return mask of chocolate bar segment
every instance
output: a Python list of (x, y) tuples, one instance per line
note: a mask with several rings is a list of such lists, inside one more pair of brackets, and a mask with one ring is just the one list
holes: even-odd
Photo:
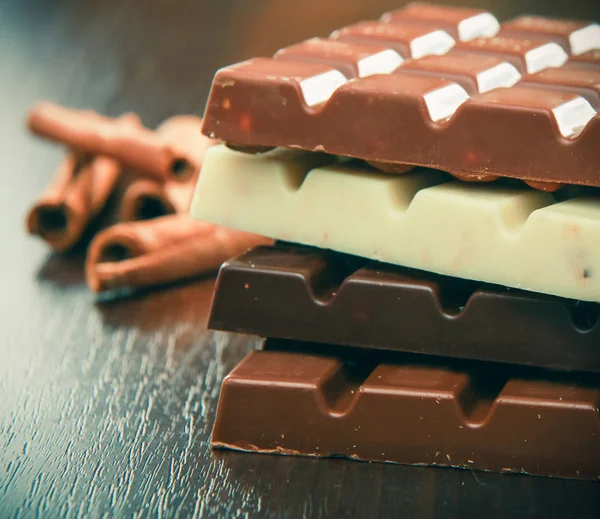
[(498, 121), (504, 120), (504, 124), (514, 124), (526, 130), (530, 130), (542, 135), (550, 128), (554, 131), (558, 130), (561, 137), (567, 139), (576, 137), (585, 125), (596, 116), (596, 112), (589, 102), (579, 95), (566, 93), (561, 91), (548, 91), (541, 95), (537, 89), (519, 86), (509, 89), (500, 89), (485, 93), (473, 100), (471, 104), (463, 110), (463, 120), (466, 118), (472, 126), (476, 121), (485, 122), (481, 116), (484, 108), (496, 116)]
[(369, 76), (375, 74), (384, 74), (392, 72), (403, 62), (403, 58), (395, 51), (385, 46), (374, 44), (358, 44), (326, 39), (314, 38), (294, 46), (283, 49), (276, 54), (274, 58), (279, 60), (304, 61), (311, 63), (320, 63), (338, 69), (348, 79)]
[(490, 37), (495, 35), (500, 27), (498, 22), (494, 16), (486, 11), (468, 8), (452, 7), (430, 4), (422, 2), (414, 2), (401, 9), (385, 14), (380, 18), (383, 23), (404, 23), (425, 24), (439, 27), (448, 32), (459, 41), (467, 41), (479, 37)]
[(455, 47), (459, 50), (465, 50), (472, 53), (480, 53), (496, 55), (511, 63), (522, 73), (535, 73), (550, 67), (560, 67), (566, 63), (568, 55), (560, 45), (548, 38), (516, 38), (500, 35), (492, 38), (482, 38), (460, 43)]
[(356, 358), (350, 353), (304, 353), (267, 343), (267, 350), (251, 352), (224, 380), (212, 439), (212, 446), (253, 452), (316, 456), (341, 456), (356, 460), (380, 461), (419, 465), (447, 466), (490, 471), (520, 473), (559, 477), (600, 479), (600, 387), (597, 379), (576, 382), (562, 377), (543, 379), (511, 369), (503, 371), (494, 366), (459, 364), (421, 364), (406, 356)]
[(375, 22), (363, 22), (335, 31), (329, 38), (354, 43), (385, 45), (399, 53), (405, 59), (418, 59), (428, 55), (441, 55), (449, 51), (455, 44), (455, 40), (445, 31), (427, 26), (407, 24), (399, 25), (386, 24)]
[[(371, 161), (429, 166), (460, 175), (474, 177), (484, 174), (515, 177), (534, 182), (542, 181), (600, 186), (600, 151), (596, 143), (600, 137), (600, 116), (584, 97), (558, 89), (519, 87), (497, 89), (471, 97), (460, 84), (438, 77), (408, 74), (377, 75), (346, 83), (344, 76), (330, 68), (308, 69), (316, 64), (261, 60), (248, 62), (219, 72), (215, 78), (203, 129), (209, 135), (242, 145), (286, 146), (293, 143), (300, 148), (356, 157)], [(318, 105), (329, 96), (325, 105)]]
[(538, 73), (529, 75), (524, 77), (521, 83), (522, 86), (529, 86), (537, 88), (546, 88), (558, 91), (571, 92), (586, 99), (596, 111), (600, 110), (600, 68), (594, 69), (566, 67), (564, 68), (549, 68)]
[(227, 262), (220, 270), (209, 323), (210, 328), (275, 338), (419, 353), (423, 354), (530, 365), (561, 370), (579, 370), (600, 373), (600, 305), (544, 296), (397, 267), (316, 249), (281, 245), (277, 247), (259, 247)]
[[(597, 95), (596, 50), (583, 50), (594, 45), (597, 25), (586, 23), (558, 27), (554, 22), (531, 24), (537, 31), (515, 32), (509, 28), (496, 35), (498, 24), (487, 12), (434, 6), (411, 5), (376, 22), (362, 22), (333, 32), (329, 39), (316, 38), (279, 51), (274, 58), (260, 58), (222, 69), (215, 75), (202, 131), (239, 149), (261, 147), (291, 147), (359, 158), (390, 172), (405, 172), (408, 166), (427, 166), (448, 172), (462, 180), (491, 181), (503, 176), (521, 179), (537, 189), (552, 191), (567, 183), (600, 187), (600, 151), (596, 145), (600, 135)], [(586, 36), (586, 48), (578, 34)]]
[(597, 49), (590, 51), (583, 54), (571, 57), (571, 62), (573, 63), (585, 65), (596, 65), (600, 64), (600, 49)]
[[(207, 153), (191, 208), (192, 217), (289, 242), (313, 246), (460, 278), (471, 279), (574, 299), (600, 302), (600, 199), (596, 190), (586, 196), (571, 189), (554, 195), (522, 187), (509, 187), (496, 183), (480, 184), (452, 181), (438, 171), (417, 169), (406, 175), (389, 175), (378, 173), (362, 163), (310, 163), (323, 158), (321, 154), (294, 152), (280, 149), (254, 155), (231, 150), (224, 146), (214, 146)], [(483, 95), (492, 95), (485, 110), (494, 111), (494, 98), (505, 96), (517, 106), (522, 99), (510, 99), (513, 89), (501, 89)], [(537, 117), (543, 125), (544, 111), (538, 110)], [(379, 76), (377, 80), (388, 80), (392, 76)], [(518, 127), (519, 117), (513, 122)]]
[(422, 59), (408, 62), (399, 71), (404, 74), (411, 73), (418, 75), (441, 77), (457, 83), (465, 89), (471, 96), (501, 87), (510, 87), (514, 85), (521, 79), (521, 75), (515, 66), (497, 56), (473, 53), (453, 52), (443, 56), (428, 56)]
[(540, 35), (553, 38), (559, 43), (569, 52), (574, 55), (580, 55), (596, 49), (600, 49), (600, 24), (579, 21), (555, 19), (536, 16), (521, 16), (502, 24), (502, 34), (512, 34), (524, 37), (533, 37)]

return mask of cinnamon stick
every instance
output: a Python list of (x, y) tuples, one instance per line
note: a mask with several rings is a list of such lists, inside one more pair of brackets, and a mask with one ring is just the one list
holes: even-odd
[(91, 245), (86, 262), (86, 276), (88, 284), (94, 292), (127, 288), (137, 288), (157, 285), (184, 279), (217, 270), (224, 261), (258, 244), (271, 243), (271, 240), (260, 236), (219, 226), (205, 222), (198, 222), (181, 215), (172, 215), (145, 221), (120, 223), (103, 231), (96, 236)]
[(168, 198), (164, 188), (164, 184), (148, 179), (135, 179), (126, 187), (121, 199), (118, 220), (122, 222), (127, 222), (150, 219), (173, 214), (186, 212), (182, 206), (173, 204)]
[(177, 175), (170, 175), (161, 183), (146, 179), (137, 179), (127, 187), (121, 202), (120, 221), (131, 221), (152, 218), (176, 213), (187, 214), (191, 201), (203, 159), (207, 149), (216, 142), (201, 134), (201, 118), (194, 116), (176, 116), (168, 119), (158, 127), (157, 132), (162, 140), (175, 150), (181, 161)]
[(123, 118), (117, 119), (104, 116), (90, 110), (75, 110), (45, 101), (39, 103), (32, 108), (28, 117), (28, 128), (35, 134), (65, 144), (70, 148), (86, 154), (107, 156), (142, 173), (163, 181), (168, 178), (179, 178), (188, 166), (188, 162), (181, 152), (181, 148), (157, 133), (144, 127), (135, 115), (135, 124), (131, 124), (132, 115), (128, 114), (129, 121)]
[(61, 251), (69, 249), (77, 243), (88, 225), (102, 209), (117, 183), (121, 169), (118, 163), (106, 157), (92, 157), (71, 152), (59, 167), (51, 184), (29, 212), (26, 221), (28, 233), (41, 236), (54, 250)]

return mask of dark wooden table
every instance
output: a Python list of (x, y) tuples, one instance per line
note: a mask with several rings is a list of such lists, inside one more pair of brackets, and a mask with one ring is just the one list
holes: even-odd
[[(42, 96), (73, 107), (89, 107), (111, 115), (136, 110), (151, 127), (175, 113), (202, 113), (212, 75), (217, 67), (255, 55), (267, 55), (278, 47), (315, 34), (325, 35), (333, 28), (398, 7), (399, 1), (345, 0), (0, 0), (0, 134), (2, 295), (0, 307), (0, 517), (150, 516), (163, 517), (207, 516), (322, 517), (600, 517), (600, 487), (592, 483), (355, 462), (213, 452), (208, 443), (222, 378), (254, 345), (252, 338), (207, 332), (205, 323), (214, 281), (206, 279), (117, 301), (98, 301), (83, 284), (82, 254), (51, 255), (43, 244), (25, 235), (23, 220), (29, 204), (45, 186), (63, 151), (35, 140), (24, 132), (23, 121), (28, 106)], [(585, 18), (597, 17), (598, 1), (581, 2), (515, 1), (508, 2), (478, 1), (504, 18), (515, 15), (518, 10)]]

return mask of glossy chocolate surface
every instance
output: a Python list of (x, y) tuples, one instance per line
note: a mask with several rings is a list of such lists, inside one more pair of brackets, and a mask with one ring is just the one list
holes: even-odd
[[(597, 53), (600, 46), (600, 27), (594, 23), (549, 20), (537, 17), (521, 18), (500, 26), (490, 13), (467, 9), (410, 5), (375, 22), (364, 22), (337, 30), (327, 39), (315, 38), (278, 51), (273, 58), (257, 58), (219, 70), (214, 79), (204, 121), (203, 132), (237, 147), (286, 146), (360, 158), (379, 165), (385, 171), (403, 171), (403, 165), (419, 165), (445, 170), (463, 180), (490, 181), (500, 176), (519, 178), (538, 189), (552, 191), (564, 184), (600, 186), (600, 114), (600, 84), (598, 80)], [(569, 70), (579, 70), (573, 78)]]
[(351, 350), (311, 350), (296, 343), (266, 342), (265, 351), (253, 351), (224, 379), (212, 440), (212, 446), (253, 452), (316, 456), (340, 456), (357, 460), (380, 461), (419, 465), (451, 466), (471, 469), (575, 478), (598, 479), (600, 475), (600, 386), (597, 378), (576, 381), (557, 375), (540, 376), (538, 371), (478, 363), (445, 363), (433, 358), (424, 364), (407, 355), (392, 355), (374, 351), (362, 356)]
[(370, 261), (355, 257), (307, 247), (280, 245), (276, 247), (259, 247), (227, 262), (220, 271), (209, 323), (212, 328), (270, 337), (482, 360), (531, 365), (562, 370), (580, 370), (600, 373), (600, 305), (531, 293), (503, 287), (447, 277)]

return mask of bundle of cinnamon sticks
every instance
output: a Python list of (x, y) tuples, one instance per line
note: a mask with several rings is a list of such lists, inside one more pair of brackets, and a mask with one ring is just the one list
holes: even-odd
[(166, 120), (154, 131), (144, 127), (136, 114), (126, 114), (118, 118), (109, 118), (91, 111), (77, 111), (47, 102), (41, 102), (32, 108), (28, 117), (28, 128), (35, 134), (66, 146), (68, 153), (44, 194), (40, 197), (27, 216), (27, 228), (30, 233), (42, 237), (55, 251), (67, 251), (79, 243), (85, 231), (104, 208), (109, 198), (119, 188), (119, 196), (116, 223), (98, 233), (92, 240), (88, 250), (85, 268), (88, 285), (96, 292), (116, 289), (146, 287), (189, 278), (215, 270), (226, 260), (258, 244), (271, 242), (264, 237), (192, 220), (187, 214), (204, 155), (213, 142), (201, 133), (201, 118), (194, 116), (177, 116)]

